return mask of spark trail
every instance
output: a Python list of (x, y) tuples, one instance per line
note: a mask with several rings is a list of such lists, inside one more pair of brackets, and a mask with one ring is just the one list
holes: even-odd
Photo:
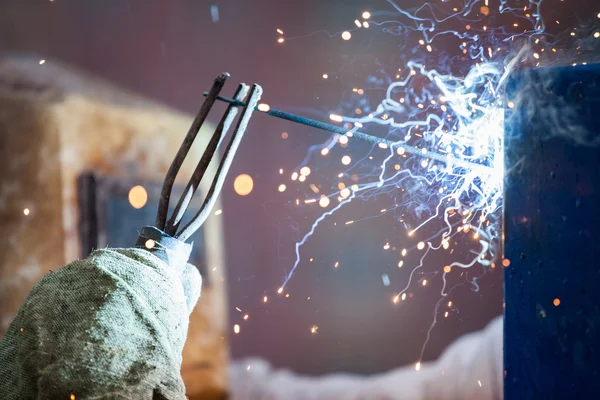
[[(357, 19), (355, 30), (377, 27), (386, 34), (402, 36), (401, 65), (392, 73), (374, 80), (388, 83), (384, 96), (372, 107), (359, 88), (345, 109), (356, 108), (353, 115), (332, 114), (332, 120), (346, 125), (349, 134), (336, 136), (322, 147), (321, 154), (326, 155), (336, 146), (346, 146), (354, 140), (352, 132), (357, 130), (386, 132), (382, 142), (373, 145), (369, 158), (379, 160), (371, 173), (363, 174), (358, 182), (327, 195), (340, 202), (320, 216), (296, 245), (296, 261), (279, 289), (280, 294), (297, 271), (301, 261), (301, 248), (317, 230), (320, 224), (354, 201), (366, 201), (375, 196), (386, 195), (395, 196), (403, 189), (403, 202), (396, 205), (407, 234), (401, 241), (421, 239), (416, 248), (423, 252), (418, 264), (412, 267), (408, 280), (392, 299), (393, 305), (404, 299), (418, 270), (422, 269), (433, 252), (445, 252), (449, 262), (438, 269), (436, 276), (441, 277), (441, 290), (427, 335), (416, 364), (418, 370), (432, 330), (448, 295), (455, 288), (466, 283), (478, 290), (477, 278), (500, 262), (498, 249), (501, 238), (500, 215), (505, 167), (503, 161), (504, 109), (516, 106), (503, 98), (504, 88), (508, 76), (516, 69), (552, 62), (551, 56), (555, 51), (540, 12), (541, 0), (531, 0), (523, 6), (523, 2), (504, 0), (467, 0), (461, 8), (430, 2), (410, 11), (402, 8), (394, 1), (388, 0), (391, 10), (369, 13), (369, 26)], [(472, 250), (463, 258), (452, 255), (453, 247), (466, 242), (471, 243)], [(341, 164), (349, 166), (353, 161), (345, 155)], [(296, 173), (292, 180), (303, 176)], [(404, 258), (397, 265), (404, 266)], [(480, 272), (472, 271), (478, 265)]]

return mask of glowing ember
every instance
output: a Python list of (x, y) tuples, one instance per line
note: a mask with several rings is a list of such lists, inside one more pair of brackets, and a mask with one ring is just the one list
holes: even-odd
[(307, 176), (310, 175), (311, 171), (311, 169), (309, 167), (305, 166), (300, 169), (300, 174), (303, 175)]
[(553, 305), (557, 307), (561, 304), (561, 302), (559, 298), (555, 298), (553, 301)]
[(320, 198), (319, 203), (320, 207), (325, 208), (330, 204), (330, 199), (328, 197), (324, 196)]

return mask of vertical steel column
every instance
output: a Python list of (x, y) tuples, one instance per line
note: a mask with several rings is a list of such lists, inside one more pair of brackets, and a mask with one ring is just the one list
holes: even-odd
[(508, 84), (505, 129), (505, 241), (504, 245), (505, 265), (505, 395), (506, 400), (550, 399), (600, 399), (600, 65), (531, 70), (516, 73)]

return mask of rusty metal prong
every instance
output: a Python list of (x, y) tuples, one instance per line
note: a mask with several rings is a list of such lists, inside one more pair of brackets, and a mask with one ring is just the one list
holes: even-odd
[(227, 73), (221, 73), (215, 80), (212, 87), (194, 120), (166, 175), (161, 192), (156, 222), (155, 226), (162, 231), (166, 228), (166, 224), (170, 198), (173, 185), (177, 175), (198, 133), (200, 128), (203, 124), (216, 99), (224, 85), (226, 80), (230, 75)]
[(259, 85), (254, 84), (251, 90), (238, 122), (226, 149), (222, 160), (219, 166), (214, 179), (203, 203), (199, 211), (192, 219), (175, 237), (181, 241), (185, 241), (196, 231), (200, 228), (207, 218), (211, 211), (221, 191), (226, 177), (251, 117), (262, 95), (262, 89)]
[[(191, 200), (199, 186), (217, 149), (227, 133), (238, 112), (238, 107), (234, 105), (229, 105), (225, 113), (221, 119), (204, 152), (192, 176), (179, 200), (175, 209), (164, 230), (169, 235), (174, 236), (181, 221), (190, 204)], [(243, 101), (248, 93), (249, 87), (242, 83), (238, 87), (233, 98), (238, 101)]]

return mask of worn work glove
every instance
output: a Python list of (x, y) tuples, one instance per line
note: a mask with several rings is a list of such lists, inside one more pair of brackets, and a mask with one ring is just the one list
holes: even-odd
[(87, 259), (74, 262), (44, 277), (32, 290), (0, 343), (0, 400), (55, 399), (185, 399), (185, 389), (180, 373), (183, 346), (186, 338), (190, 314), (200, 295), (201, 278), (196, 268), (188, 264), (170, 265), (144, 249), (106, 249), (94, 251)]

